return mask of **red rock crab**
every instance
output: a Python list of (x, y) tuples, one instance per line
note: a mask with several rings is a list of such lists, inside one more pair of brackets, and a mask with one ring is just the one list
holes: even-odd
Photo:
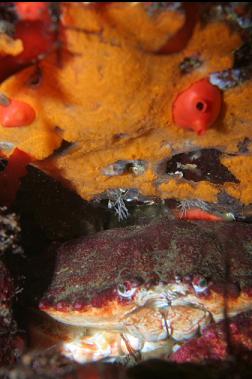
[(83, 328), (82, 332), (70, 340), (68, 335), (62, 347), (63, 353), (79, 361), (95, 360), (100, 358), (123, 355), (127, 353), (154, 353), (162, 348), (171, 353), (173, 345), (181, 344), (199, 334), (207, 325), (223, 320), (226, 316), (231, 317), (251, 309), (252, 305), (251, 287), (252, 277), (250, 269), (252, 262), (251, 248), (252, 244), (252, 229), (250, 225), (235, 223), (220, 223), (209, 226), (209, 223), (171, 222), (165, 217), (149, 225), (110, 230), (63, 244), (57, 251), (56, 266), (52, 281), (40, 304), (40, 309), (62, 323)]

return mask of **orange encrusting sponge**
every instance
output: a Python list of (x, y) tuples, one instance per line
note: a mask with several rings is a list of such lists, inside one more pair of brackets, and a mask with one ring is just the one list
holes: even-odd
[[(211, 73), (228, 70), (233, 67), (233, 52), (242, 45), (241, 34), (222, 21), (213, 21), (203, 25), (198, 21), (193, 29), (191, 38), (180, 52), (169, 54), (157, 54), (164, 42), (181, 28), (184, 15), (179, 12), (165, 11), (157, 17), (150, 17), (143, 4), (132, 6), (126, 3), (112, 3), (105, 7), (94, 7), (76, 3), (63, 3), (59, 35), (61, 49), (45, 56), (39, 66), (39, 76), (37, 66), (29, 67), (1, 83), (0, 92), (7, 97), (28, 104), (34, 109), (36, 117), (28, 126), (12, 128), (0, 124), (0, 140), (10, 143), (38, 160), (37, 165), (67, 183), (83, 198), (89, 200), (109, 189), (118, 188), (135, 188), (144, 195), (155, 196), (161, 198), (191, 199), (196, 198), (212, 202), (218, 201), (218, 196), (224, 188), (237, 199), (243, 199), (246, 204), (252, 202), (252, 194), (246, 186), (249, 173), (243, 169), (236, 182), (217, 185), (208, 180), (193, 181), (177, 176), (176, 172), (168, 173), (159, 167), (177, 154), (205, 149), (218, 149), (222, 154), (220, 160), (229, 155), (240, 155), (239, 148), (251, 134), (252, 113), (250, 107), (252, 92), (252, 80), (248, 80), (236, 87), (222, 93), (217, 87), (211, 85), (208, 79)], [(143, 170), (136, 173), (129, 170), (119, 174), (107, 175), (107, 168), (116, 166), (118, 161), (124, 161), (125, 165), (144, 161)], [(181, 65), (188, 57), (197, 58), (201, 65), (188, 73), (182, 72)], [(233, 173), (237, 172), (237, 161), (231, 160), (228, 169)], [(64, 141), (69, 143), (67, 149), (55, 152)], [(252, 153), (252, 144), (248, 144), (248, 155)]]

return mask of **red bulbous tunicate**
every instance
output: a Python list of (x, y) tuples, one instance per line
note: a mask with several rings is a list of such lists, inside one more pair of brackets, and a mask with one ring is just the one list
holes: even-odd
[(10, 128), (26, 126), (30, 125), (35, 119), (36, 118), (36, 114), (33, 108), (28, 104), (24, 102), (16, 100), (9, 100), (9, 104), (7, 105), (0, 105), (0, 124), (4, 127)]
[(50, 23), (42, 20), (37, 20), (30, 22), (24, 20), (19, 22), (16, 27), (16, 31), (15, 38), (22, 40), (23, 46), (23, 51), (18, 55), (14, 59), (15, 63), (21, 65), (26, 64), (34, 59), (36, 59), (41, 55), (52, 49), (55, 41), (55, 34), (50, 27)]
[(202, 79), (189, 87), (178, 95), (173, 104), (173, 119), (176, 125), (180, 127), (196, 131), (199, 135), (203, 134), (206, 130), (214, 124), (220, 114), (222, 106), (222, 93), (218, 88), (210, 83), (208, 79)]
[(14, 39), (21, 39), (23, 46), (23, 51), (19, 54), (15, 56), (5, 55), (0, 58), (0, 81), (4, 80), (28, 64), (30, 64), (35, 60), (40, 59), (45, 54), (53, 49), (54, 49), (57, 36), (57, 28), (50, 7), (52, 3), (48, 2), (19, 2), (21, 3), (16, 2), (15, 5), (18, 20), (15, 26), (15, 30)]
[(17, 13), (20, 19), (25, 20), (33, 21), (36, 20), (47, 20), (50, 16), (49, 8), (50, 4), (50, 2), (15, 2), (15, 5)]

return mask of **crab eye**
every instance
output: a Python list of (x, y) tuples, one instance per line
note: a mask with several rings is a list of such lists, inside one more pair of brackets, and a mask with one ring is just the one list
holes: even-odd
[(221, 91), (215, 86), (210, 83), (208, 79), (202, 79), (189, 87), (178, 95), (173, 104), (173, 119), (176, 125), (183, 128), (194, 129), (198, 134), (202, 134), (211, 126), (212, 126), (217, 119), (221, 111), (222, 103), (222, 98)]
[(122, 295), (124, 295), (127, 291), (127, 289), (125, 285), (123, 284), (119, 284), (118, 287), (118, 292)]
[(131, 287), (129, 283), (127, 282), (126, 282), (118, 285), (117, 290), (118, 294), (123, 298), (127, 298), (128, 299), (132, 298), (132, 297), (135, 293), (136, 292), (136, 288), (135, 287)]
[(197, 295), (204, 292), (208, 290), (208, 284), (206, 279), (204, 278), (200, 278), (196, 277), (192, 282), (192, 285)]
[(203, 288), (205, 288), (207, 286), (207, 282), (206, 279), (201, 279), (199, 283), (199, 286)]

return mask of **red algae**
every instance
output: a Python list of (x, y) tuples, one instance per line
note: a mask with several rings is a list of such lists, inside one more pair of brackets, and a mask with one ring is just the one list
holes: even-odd
[(251, 313), (245, 313), (233, 318), (226, 322), (224, 321), (218, 324), (209, 326), (203, 331), (203, 335), (199, 338), (195, 338), (182, 346), (178, 351), (172, 354), (169, 358), (169, 360), (179, 363), (184, 363), (188, 362), (195, 363), (203, 363), (216, 360), (218, 361), (223, 360), (227, 360), (230, 356), (228, 341), (226, 333), (226, 327), (228, 327), (230, 336), (229, 337), (231, 343), (232, 353), (236, 355), (236, 357), (241, 357), (251, 359), (252, 339), (252, 314)]

